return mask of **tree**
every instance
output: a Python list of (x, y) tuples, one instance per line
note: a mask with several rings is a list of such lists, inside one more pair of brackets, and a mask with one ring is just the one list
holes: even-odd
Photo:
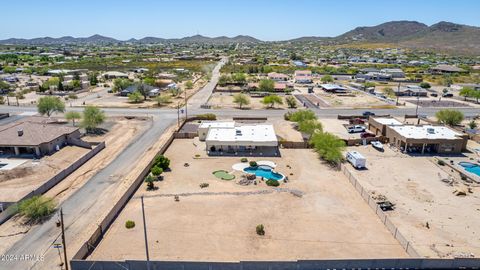
[(394, 90), (390, 87), (385, 87), (384, 89), (383, 87), (383, 92), (386, 96), (390, 97), (394, 97), (395, 95), (395, 94)]
[(89, 74), (89, 77), (88, 78), (91, 86), (97, 85), (98, 81), (98, 73), (96, 72)]
[(316, 114), (311, 110), (298, 110), (290, 115), (288, 119), (288, 120), (299, 123), (300, 122), (307, 120), (316, 120), (317, 118)]
[(287, 96), (285, 99), (286, 102), (289, 108), (296, 108), (297, 106), (297, 102), (295, 98), (296, 97), (291, 96)]
[(321, 79), (322, 82), (325, 83), (329, 83), (334, 81), (333, 77), (330, 75), (324, 75)]
[(315, 120), (306, 120), (298, 123), (298, 130), (301, 132), (306, 134), (310, 136), (314, 134), (314, 133), (321, 132), (323, 131), (323, 127), (321, 123), (319, 121)]
[(99, 109), (99, 108), (92, 106), (86, 106), (83, 112), (83, 117), (82, 126), (88, 131), (86, 132), (91, 132), (97, 128), (98, 126), (104, 122), (106, 117), (104, 112)]
[(471, 97), (474, 93), (475, 90), (473, 88), (469, 87), (464, 87), (460, 90), (459, 95), (464, 97), (464, 100), (467, 100), (467, 97)]
[(139, 91), (135, 91), (135, 92), (128, 94), (128, 99), (133, 103), (140, 103), (142, 100), (142, 95)]
[(242, 84), (246, 83), (246, 75), (243, 73), (236, 73), (231, 76), (233, 81), (236, 83)]
[(281, 97), (277, 95), (268, 95), (263, 98), (262, 103), (269, 106), (269, 108), (273, 108), (275, 104), (283, 104), (283, 101)]
[(218, 84), (221, 86), (225, 86), (230, 80), (230, 76), (226, 75), (221, 75), (219, 79)]
[(143, 83), (151, 86), (155, 85), (155, 79), (150, 77), (145, 78), (143, 79)]
[(37, 105), (38, 112), (43, 115), (47, 115), (49, 118), (53, 112), (64, 112), (65, 110), (65, 104), (59, 99), (61, 98), (50, 96), (46, 96), (40, 98)]
[(34, 196), (24, 200), (20, 202), (18, 208), (20, 215), (27, 217), (30, 221), (35, 222), (40, 221), (44, 218), (49, 216), (54, 212), (56, 205), (53, 199), (47, 197), (41, 196)]
[(185, 84), (185, 88), (188, 89), (192, 89), (194, 84), (193, 83), (191, 80), (187, 81)]
[(170, 89), (170, 93), (173, 94), (171, 95), (175, 97), (180, 95), (182, 92), (182, 90), (178, 87)]
[(431, 85), (427, 82), (423, 82), (418, 85), (422, 88), (427, 89), (431, 88)]
[(443, 80), (443, 85), (450, 87), (451, 85), (452, 83), (453, 85), (453, 81), (450, 75), (444, 75)]
[(121, 91), (127, 88), (132, 85), (132, 83), (131, 81), (127, 79), (118, 78), (113, 81), (113, 86), (112, 90), (115, 92)]
[(153, 166), (156, 166), (163, 169), (164, 171), (168, 169), (169, 168), (170, 160), (166, 157), (162, 155), (160, 155), (156, 157), (154, 161)]
[(155, 178), (150, 174), (144, 179), (144, 182), (148, 183), (147, 184), (147, 190), (154, 190), (155, 188), (155, 183), (154, 185)]
[(70, 111), (65, 114), (65, 118), (70, 121), (71, 120), (74, 127), (75, 125), (75, 121), (76, 119), (80, 119), (81, 118), (81, 114), (78, 112), (74, 111)]
[(343, 160), (343, 156), (342, 152), (346, 146), (344, 141), (336, 136), (330, 133), (326, 132), (320, 133), (314, 133), (311, 138), (310, 142), (313, 146), (315, 150), (323, 160), (333, 164), (338, 164)]
[(480, 90), (473, 90), (471, 96), (476, 99), (476, 103), (478, 103), (480, 98)]
[(138, 91), (143, 97), (145, 101), (149, 95), (149, 91), (146, 86), (145, 84), (141, 83), (138, 86), (136, 91)]
[(372, 82), (365, 82), (363, 85), (365, 89), (371, 88), (376, 86), (376, 84)]
[(260, 81), (259, 86), (259, 91), (266, 92), (273, 92), (274, 90), (274, 86), (275, 84), (273, 80), (265, 79), (264, 79)]
[(171, 97), (167, 95), (160, 95), (155, 98), (155, 99), (158, 105), (161, 106), (171, 102)]
[(157, 166), (153, 166), (155, 167), (152, 167), (151, 171), (152, 175), (156, 176), (156, 177), (160, 176), (163, 172), (163, 169)]
[(236, 104), (238, 104), (240, 109), (242, 109), (243, 105), (247, 105), (250, 104), (250, 100), (248, 96), (244, 94), (240, 93), (233, 96), (233, 102)]
[(464, 114), (461, 111), (448, 109), (444, 109), (442, 110), (441, 110), (436, 113), (436, 117), (439, 123), (445, 124), (451, 126), (458, 125), (462, 122), (464, 118)]

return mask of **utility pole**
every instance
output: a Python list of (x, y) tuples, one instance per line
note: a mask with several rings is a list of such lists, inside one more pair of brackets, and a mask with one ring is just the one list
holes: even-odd
[(142, 212), (143, 219), (144, 235), (145, 247), (147, 262), (147, 270), (150, 270), (150, 265), (149, 254), (148, 245), (147, 234), (146, 223), (144, 207), (144, 198), (145, 197), (141, 196), (141, 200)]
[(64, 223), (63, 214), (63, 210), (61, 207), (60, 212), (61, 223), (62, 237), (62, 242), (64, 254), (65, 268), (67, 270), (69, 270), (69, 263), (67, 258), (66, 245), (65, 236)]
[(397, 94), (396, 105), (398, 106), (399, 105), (399, 101), (400, 87), (401, 83), (399, 82), (397, 90)]
[(177, 128), (179, 127), (180, 121), (180, 103), (177, 103)]
[(187, 104), (187, 92), (186, 90), (188, 89), (185, 89), (184, 94), (185, 92), (185, 115), (186, 115), (185, 119), (189, 118), (188, 117)]

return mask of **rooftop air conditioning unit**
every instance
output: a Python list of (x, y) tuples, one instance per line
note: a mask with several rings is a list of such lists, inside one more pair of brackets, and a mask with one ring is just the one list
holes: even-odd
[(24, 132), (23, 133), (23, 129), (19, 129), (17, 130), (18, 136), (22, 136)]
[(434, 134), (435, 133), (435, 129), (433, 128), (427, 128), (427, 132), (430, 134)]

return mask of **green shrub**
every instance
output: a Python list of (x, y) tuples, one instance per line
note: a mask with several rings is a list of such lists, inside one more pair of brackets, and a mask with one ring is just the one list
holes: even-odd
[(261, 236), (265, 235), (265, 229), (263, 224), (260, 224), (256, 226), (256, 233), (259, 235), (263, 235)]
[(266, 183), (268, 186), (272, 186), (276, 187), (280, 185), (279, 181), (274, 180), (270, 179), (266, 181)]
[(256, 161), (250, 161), (249, 164), (250, 167), (257, 167), (258, 165)]
[(145, 179), (144, 181), (147, 183), (147, 190), (154, 190), (155, 188), (155, 186), (154, 181), (156, 180), (153, 176), (149, 174)]
[(156, 166), (164, 170), (164, 171), (169, 168), (170, 160), (164, 156), (162, 155), (160, 155), (155, 158), (154, 165), (152, 166)]
[(127, 220), (125, 224), (125, 227), (128, 229), (134, 228), (135, 226), (135, 222), (131, 220)]
[(467, 180), (467, 176), (465, 174), (461, 173), (460, 174), (461, 181), (462, 180), (464, 181)]
[(248, 161), (248, 159), (246, 158), (241, 158), (240, 162), (241, 161), (243, 163), (249, 162)]
[(41, 196), (34, 196), (30, 198), (22, 201), (21, 201), (18, 208), (20, 215), (27, 217), (31, 221), (35, 222), (40, 220), (48, 216), (54, 212), (56, 204), (53, 199)]
[(71, 99), (78, 99), (78, 96), (75, 94), (72, 93), (68, 95), (68, 98)]
[(289, 121), (293, 113), (292, 112), (288, 112), (284, 114), (284, 120), (285, 120)]
[(153, 166), (155, 167), (152, 167), (151, 172), (154, 176), (158, 176), (157, 177), (163, 173), (163, 169), (157, 166)]
[(437, 164), (441, 166), (445, 166), (445, 162), (443, 160), (439, 160), (438, 159)]
[(202, 183), (198, 186), (200, 186), (200, 188), (205, 188), (209, 187), (209, 184), (207, 183)]
[(212, 113), (205, 113), (207, 114), (203, 114), (197, 115), (197, 118), (200, 120), (216, 120), (216, 115)]

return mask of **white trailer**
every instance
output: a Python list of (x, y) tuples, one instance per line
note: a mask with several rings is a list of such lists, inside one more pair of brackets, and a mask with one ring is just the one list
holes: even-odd
[(351, 151), (346, 153), (346, 158), (356, 169), (361, 169), (366, 168), (366, 158), (358, 152), (356, 151)]

